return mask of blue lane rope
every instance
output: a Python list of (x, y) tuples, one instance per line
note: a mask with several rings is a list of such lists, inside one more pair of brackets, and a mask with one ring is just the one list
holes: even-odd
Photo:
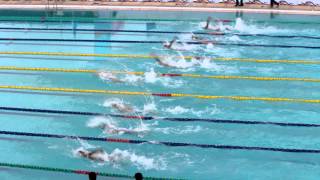
[(150, 120), (161, 120), (168, 121), (189, 122), (203, 122), (212, 123), (233, 124), (255, 125), (272, 125), (288, 127), (320, 127), (320, 124), (316, 124), (296, 123), (276, 122), (258, 121), (236, 120), (213, 119), (195, 118), (176, 118), (162, 117), (140, 116), (133, 116), (114, 114), (103, 113), (91, 112), (69, 111), (61, 110), (39, 109), (26, 108), (10, 107), (0, 107), (0, 110), (8, 111), (23, 112), (41, 113), (56, 114), (74, 115), (93, 116), (107, 116), (121, 118), (133, 119)]
[[(32, 38), (0, 38), (0, 41), (42, 41), (57, 42), (55, 41), (62, 42), (91, 42), (110, 43), (114, 43), (141, 44), (161, 44), (165, 42), (163, 41), (150, 41), (130, 40), (103, 40), (83, 39), (56, 39), (36, 38), (38, 39)], [(216, 45), (236, 46), (251, 47), (269, 47), (288, 48), (297, 48), (316, 49), (320, 49), (320, 46), (308, 46), (288, 45), (277, 45), (257, 44), (251, 44), (231, 43), (213, 43)], [(199, 42), (191, 41), (187, 41), (182, 43), (191, 44), (196, 44), (200, 45), (203, 43)]]
[(173, 147), (190, 147), (207, 148), (216, 149), (233, 150), (237, 150), (260, 151), (269, 151), (278, 152), (299, 153), (320, 153), (320, 150), (316, 149), (304, 149), (282, 148), (268, 147), (246, 146), (223, 145), (211, 144), (205, 144), (189, 143), (175, 142), (161, 141), (139, 140), (126, 139), (114, 138), (103, 138), (99, 137), (81, 136), (66, 135), (52, 134), (36, 133), (24, 132), (4, 131), (0, 131), (0, 134), (6, 135), (23, 136), (35, 137), (56, 138), (65, 138), (73, 140), (77, 140), (79, 139), (91, 141), (113, 142), (117, 143), (140, 144), (144, 144), (161, 145)]
[[(31, 28), (5, 27), (0, 27), (0, 30), (27, 30), (46, 31), (75, 31), (104, 32), (117, 32), (136, 33), (145, 33), (164, 34), (187, 34), (206, 35), (211, 35), (210, 33), (206, 32), (198, 32), (178, 31), (154, 31), (148, 30), (150, 31), (142, 30), (125, 30), (105, 29), (81, 29), (61, 28), (49, 28), (51, 29), (45, 28)], [(261, 37), (280, 38), (299, 38), (316, 39), (320, 39), (320, 37), (316, 36), (296, 35), (277, 35), (257, 34), (251, 34), (231, 33), (225, 33), (217, 36), (226, 35), (234, 35), (248, 37), (252, 36), (255, 37)]]
[[(0, 19), (0, 22), (25, 22), (46, 23), (73, 23), (73, 22), (81, 24), (82, 23), (103, 23), (108, 24), (118, 22), (122, 22), (130, 24), (135, 24), (131, 22), (134, 21), (140, 21), (138, 22), (145, 21), (143, 24), (151, 23), (162, 24), (167, 24), (181, 22), (203, 22), (206, 20), (202, 19), (152, 19), (121, 19), (117, 18), (111, 19), (102, 19), (96, 18), (89, 21), (85, 21), (81, 20), (81, 21), (75, 19), (69, 20), (54, 20), (50, 19), (38, 20), (31, 20), (21, 19), (23, 20), (15, 19)], [(266, 23), (266, 22), (282, 24), (320, 24), (317, 22), (313, 22), (293, 21), (266, 21), (260, 20), (262, 21), (254, 21), (254, 23)], [(229, 22), (235, 22), (235, 20), (232, 20), (224, 19), (224, 21)], [(219, 18), (217, 21), (219, 22)], [(137, 24), (139, 23), (134, 23)]]
[(130, 48), (127, 46), (119, 46), (109, 45), (111, 46), (107, 45), (97, 45), (81, 44), (67, 44), (63, 43), (65, 44), (59, 43), (61, 44), (51, 43), (25, 43), (21, 42), (23, 43), (18, 43), (16, 42), (14, 43), (0, 42), (0, 44), (3, 44), (7, 46), (22, 45), (40, 46), (59, 46), (76, 47), (91, 47), (108, 48)]

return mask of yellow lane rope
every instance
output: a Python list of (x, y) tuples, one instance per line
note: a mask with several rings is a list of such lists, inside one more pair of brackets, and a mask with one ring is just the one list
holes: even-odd
[[(100, 57), (121, 58), (131, 58), (144, 59), (148, 59), (157, 57), (158, 56), (148, 55), (141, 55), (121, 54), (102, 54), (82, 53), (71, 53), (51, 52), (14, 52), (2, 51), (0, 54), (13, 55), (37, 55), (58, 56), (72, 56), (93, 57)], [(320, 60), (281, 60), (265, 59), (261, 59), (241, 58), (224, 58), (220, 57), (222, 58), (210, 58), (211, 60), (218, 61), (235, 61), (242, 62), (263, 63), (276, 63), (295, 64), (320, 64)], [(196, 57), (190, 56), (186, 56), (185, 59), (191, 59)]]
[[(157, 73), (158, 75), (163, 76), (171, 77), (172, 76), (188, 77), (195, 78), (201, 78), (222, 79), (238, 79), (247, 80), (268, 81), (295, 81), (314, 82), (320, 82), (320, 79), (306, 78), (300, 78), (278, 77), (267, 77), (245, 76), (237, 76), (215, 75), (210, 75), (188, 74), (173, 74)], [(27, 71), (34, 71), (55, 72), (76, 73), (96, 73), (100, 72), (99, 70), (87, 69), (73, 69), (55, 68), (51, 68), (29, 67), (25, 67), (5, 66), (0, 66), (0, 70), (6, 70)], [(109, 72), (119, 74), (145, 75), (145, 72), (137, 72), (115, 71), (106, 71)]]
[(184, 94), (172, 93), (161, 93), (139, 92), (125, 91), (103, 90), (85, 89), (63, 88), (42, 87), (24, 86), (16, 86), (4, 85), (0, 85), (0, 89), (30, 90), (35, 91), (49, 91), (58, 92), (79, 93), (90, 93), (105, 94), (132, 95), (154, 96), (171, 97), (187, 97), (203, 99), (227, 99), (241, 101), (245, 101), (254, 100), (259, 101), (280, 102), (284, 102), (305, 103), (320, 103), (320, 99), (302, 99), (286, 98), (262, 97), (240, 96), (227, 96), (205, 95)]

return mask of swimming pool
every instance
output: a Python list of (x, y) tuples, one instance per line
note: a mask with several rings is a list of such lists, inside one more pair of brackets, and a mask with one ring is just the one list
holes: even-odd
[[(97, 12), (65, 11), (56, 15), (39, 11), (3, 11), (1, 15), (0, 38), (0, 72), (1, 146), (0, 163), (7, 163), (73, 169), (132, 175), (140, 170), (145, 176), (175, 178), (202, 179), (303, 179), (316, 179), (319, 175), (319, 158), (320, 140), (318, 140), (319, 92), (320, 67), (319, 16), (217, 13), (159, 12), (137, 12), (131, 11)], [(55, 179), (59, 176), (63, 179), (86, 179), (87, 177), (75, 174), (69, 174), (2, 167), (0, 175), (1, 179)], [(226, 35), (215, 36), (204, 34), (197, 35), (216, 41), (215, 45), (201, 45), (192, 43), (190, 32), (199, 33), (204, 32), (201, 27), (208, 16), (232, 21), (224, 24), (232, 27), (232, 31), (226, 31)], [(73, 152), (80, 148), (94, 148), (101, 147), (108, 153), (121, 154), (126, 160), (120, 163), (96, 163), (79, 157)], [(91, 127), (101, 121), (107, 121), (123, 128), (149, 130), (144, 134), (136, 135), (103, 133), (101, 129)], [(191, 44), (177, 45), (185, 51), (179, 52), (162, 48), (162, 42), (169, 41), (177, 35), (182, 42), (191, 42)], [(122, 114), (111, 107), (113, 102), (121, 101), (131, 104), (137, 112), (126, 114)], [(164, 56), (173, 61), (178, 68), (168, 68), (157, 64), (153, 57), (154, 54)], [(111, 82), (100, 77), (95, 73), (102, 71), (122, 71), (114, 74), (124, 83)], [(87, 140), (51, 137), (47, 134), (93, 137), (101, 138)], [(184, 60), (182, 56), (199, 56), (208, 58), (198, 60)], [(35, 134), (20, 134), (11, 132), (27, 132)], [(105, 137), (116, 138), (106, 142)], [(149, 142), (139, 143), (141, 139)], [(135, 116), (141, 116), (142, 122)], [(103, 113), (110, 115), (102, 117)], [(135, 74), (131, 72), (144, 72)]]

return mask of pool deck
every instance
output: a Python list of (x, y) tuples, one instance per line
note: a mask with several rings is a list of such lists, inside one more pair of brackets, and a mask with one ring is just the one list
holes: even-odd
[[(282, 5), (278, 8), (270, 9), (268, 5), (246, 4), (245, 7), (235, 8), (233, 4), (214, 3), (210, 4), (200, 3), (190, 3), (192, 4), (179, 3), (147, 2), (121, 2), (85, 1), (81, 2), (77, 1), (58, 1), (58, 9), (65, 10), (63, 9), (82, 10), (123, 10), (142, 11), (146, 11), (150, 10), (155, 11), (182, 11), (205, 12), (238, 12), (261, 13), (268, 13), (291, 14), (299, 14), (316, 15), (320, 15), (320, 6), (294, 6)], [(45, 1), (8, 1), (0, 0), (0, 9), (22, 9), (43, 10), (49, 8)], [(51, 4), (51, 8), (55, 5)]]

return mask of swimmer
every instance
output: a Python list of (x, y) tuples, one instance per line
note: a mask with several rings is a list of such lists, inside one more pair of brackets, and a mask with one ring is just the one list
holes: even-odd
[(101, 72), (97, 72), (97, 75), (101, 78), (105, 80), (111, 80), (113, 82), (117, 82), (121, 83), (125, 82), (123, 81), (118, 78), (111, 72), (103, 71), (99, 71)]
[(78, 150), (77, 153), (80, 156), (89, 159), (93, 161), (103, 162), (108, 161), (112, 163), (117, 163), (121, 162), (125, 160), (125, 158), (122, 153), (118, 152), (114, 152), (109, 155), (109, 154), (104, 151), (105, 150), (98, 148), (100, 149), (90, 150)]
[(185, 68), (177, 65), (171, 64), (168, 62), (167, 63), (165, 57), (158, 56), (153, 54), (151, 54), (151, 55), (159, 65), (167, 67), (178, 68)]
[(111, 105), (111, 107), (117, 110), (122, 113), (134, 113), (134, 111), (135, 111), (133, 107), (128, 104), (125, 104), (121, 102), (112, 102)]
[(157, 63), (162, 66), (169, 67), (175, 67), (169, 64), (170, 63), (164, 62), (164, 61), (161, 57), (157, 56), (154, 57)]
[(176, 42), (178, 39), (178, 37), (174, 37), (169, 43), (168, 45), (167, 43), (162, 46), (166, 48), (169, 49), (174, 49), (172, 47)]
[[(219, 31), (217, 32), (212, 32), (209, 34), (216, 35), (223, 35), (221, 31), (226, 30), (231, 31), (232, 29), (232, 27), (230, 26), (224, 26), (224, 28), (222, 28), (219, 26), (210, 27), (210, 25), (212, 18), (210, 17), (209, 16), (206, 22), (206, 25), (202, 28), (206, 30), (210, 30)], [(223, 26), (223, 22), (221, 22), (222, 24)]]
[(141, 130), (131, 129), (123, 128), (119, 128), (111, 124), (107, 123), (102, 123), (99, 127), (103, 129), (105, 133), (110, 134), (125, 134), (141, 136), (141, 134), (145, 134), (149, 131), (147, 130)]
[(202, 44), (215, 44), (216, 42), (211, 40), (207, 40), (204, 38), (200, 36), (192, 35), (192, 40), (198, 42)]
[(78, 150), (77, 153), (79, 156), (95, 161), (103, 162), (106, 160), (102, 157), (107, 153), (104, 150), (100, 149), (96, 149), (94, 150)]

